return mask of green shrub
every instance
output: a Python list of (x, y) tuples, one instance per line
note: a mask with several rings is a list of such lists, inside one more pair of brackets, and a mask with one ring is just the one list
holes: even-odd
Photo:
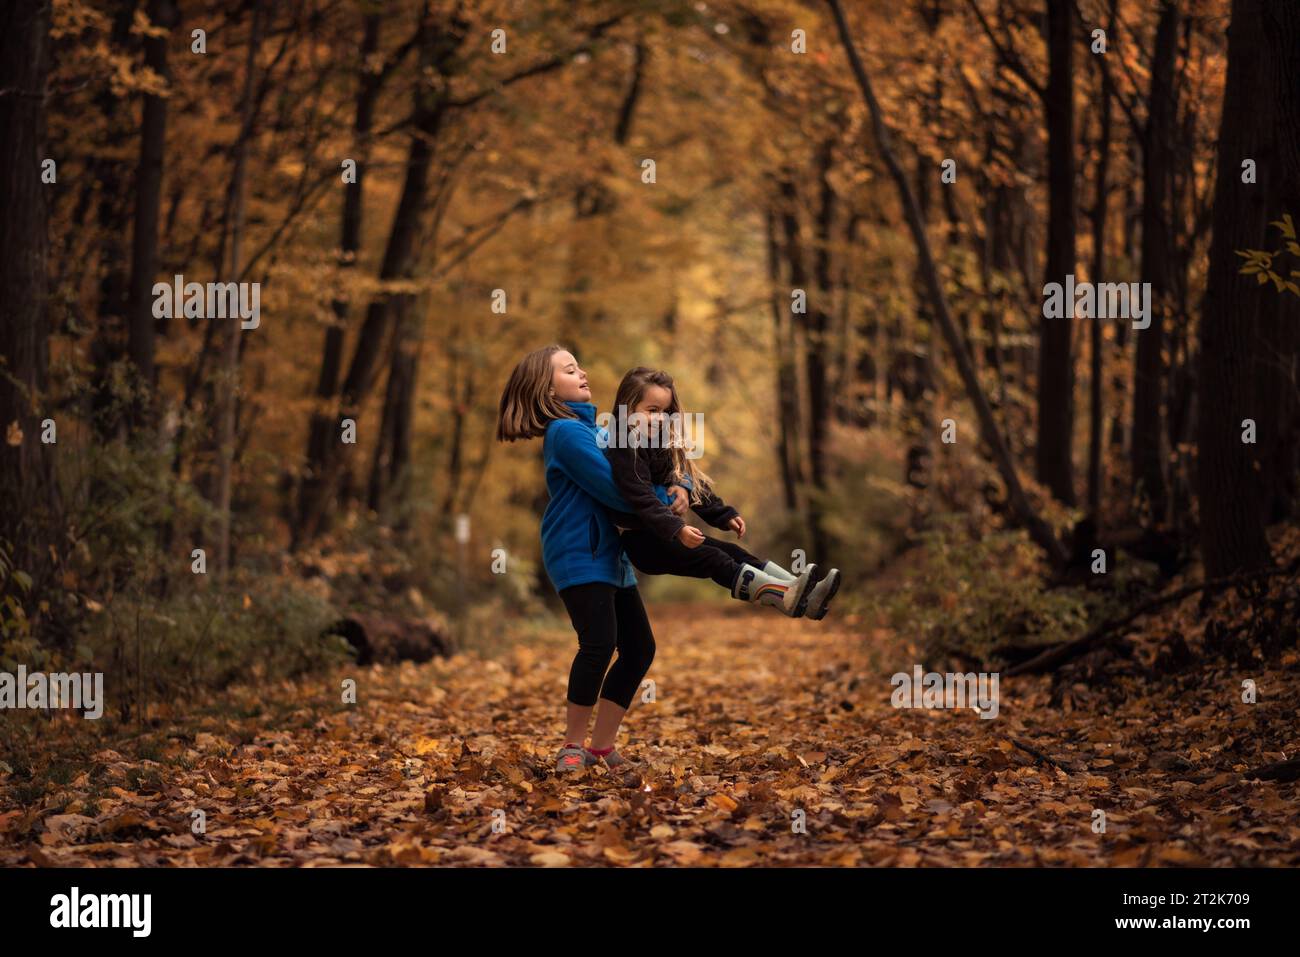
[(545, 608), (535, 589), (539, 580), (550, 589), (539, 564), (523, 554), (507, 553), (506, 575), (493, 573), (492, 549), (484, 545), (469, 545), (463, 553), (448, 528), (432, 534), (414, 531), (399, 533), (368, 518), (355, 517), (318, 550), (300, 557), (303, 571), (320, 575), (341, 612), (382, 610), (383, 614), (431, 620), (438, 628), (450, 630), (456, 648), (485, 647), (493, 643), (503, 621), (543, 615)]
[(820, 563), (833, 560), (844, 576), (846, 584), (863, 582), (901, 548), (906, 539), (917, 492), (900, 480), (905, 471), (903, 450), (889, 428), (877, 427), (858, 431), (843, 429), (835, 432), (834, 464), (824, 493), (815, 496), (815, 503), (821, 507), (824, 528), (834, 544), (834, 556), (809, 555), (807, 560)]
[(246, 575), (222, 585), (176, 589), (167, 598), (155, 599), (135, 591), (119, 593), (108, 604), (96, 605), (84, 620), (81, 645), (92, 660), (88, 666), (105, 673), (106, 698), (116, 717), (124, 722), (138, 713), (138, 696), (149, 702), (183, 700), (184, 695), (203, 689), (221, 689), (235, 683), (291, 678), (352, 659), (352, 650), (343, 638), (323, 633), (340, 615), (325, 598), (287, 577)]
[(13, 672), (20, 663), (34, 669), (44, 668), (49, 654), (35, 636), (23, 602), (33, 586), (30, 576), (13, 566), (10, 543), (0, 538), (0, 670)]
[(1047, 570), (1042, 554), (1023, 531), (1000, 531), (974, 536), (964, 516), (948, 513), (934, 516), (933, 528), (921, 534), (920, 569), (889, 593), (866, 596), (866, 607), (882, 616), (901, 638), (914, 641), (927, 663), (948, 655), (989, 662), (994, 648), (1007, 644), (1030, 645), (1060, 642), (1076, 637), (1087, 627), (1090, 603), (1084, 591), (1076, 588), (1047, 589), (1044, 584)]

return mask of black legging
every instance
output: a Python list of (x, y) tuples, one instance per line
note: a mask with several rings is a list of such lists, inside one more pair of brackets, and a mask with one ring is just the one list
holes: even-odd
[[(579, 650), (572, 663), (568, 686), (568, 700), (577, 705), (592, 707), (600, 696), (626, 709), (649, 668), (655, 653), (654, 637), (637, 587), (618, 588), (609, 584), (597, 582), (568, 587), (559, 592), (578, 636)], [(606, 675), (606, 669), (617, 647), (618, 657)]]
[(697, 547), (691, 549), (675, 539), (667, 543), (647, 530), (633, 529), (622, 532), (621, 541), (628, 558), (636, 569), (647, 574), (667, 574), (684, 577), (710, 578), (722, 587), (731, 590), (740, 565), (749, 564), (761, 569), (766, 563), (739, 546), (729, 542), (708, 537)]

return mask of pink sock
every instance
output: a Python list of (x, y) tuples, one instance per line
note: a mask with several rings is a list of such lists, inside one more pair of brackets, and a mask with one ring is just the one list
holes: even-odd
[(609, 754), (614, 750), (614, 746), (611, 746), (603, 749), (587, 748), (592, 753), (602, 757)]

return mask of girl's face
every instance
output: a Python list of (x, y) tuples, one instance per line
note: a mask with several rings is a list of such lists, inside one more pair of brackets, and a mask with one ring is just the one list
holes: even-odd
[(652, 384), (647, 386), (640, 400), (631, 412), (645, 414), (652, 422), (659, 422), (671, 404), (672, 398), (671, 391), (662, 386)]
[(551, 387), (557, 399), (570, 402), (591, 402), (591, 395), (586, 374), (579, 366), (574, 356), (567, 351), (562, 350), (552, 355), (552, 378)]
[(637, 422), (637, 429), (650, 440), (650, 445), (667, 447), (672, 445), (673, 437), (664, 431), (668, 409), (672, 404), (672, 393), (661, 385), (647, 385), (638, 403), (628, 415), (641, 415), (646, 417)]

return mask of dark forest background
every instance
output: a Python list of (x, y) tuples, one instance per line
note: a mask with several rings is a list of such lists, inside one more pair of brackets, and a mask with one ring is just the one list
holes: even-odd
[[(358, 2), (354, 0), (22, 0), (0, 14), (0, 664), (106, 668), (124, 721), (186, 690), (308, 670), (346, 653), (343, 641), (321, 635), (340, 620), (489, 649), (512, 636), (508, 622), (551, 621), (558, 606), (539, 565), (538, 518), (546, 502), (537, 443), (499, 447), (491, 438), (500, 386), (522, 353), (557, 340), (578, 354), (605, 409), (624, 370), (645, 363), (672, 371), (688, 408), (706, 414), (706, 468), (750, 522), (755, 548), (837, 564), (847, 575), (840, 608), (880, 617), (934, 656), (1006, 665), (1054, 650), (1074, 653), (1182, 596), (1206, 603), (1174, 645), (1244, 661), (1274, 658), (1295, 641), (1300, 349), (1300, 5), (1262, 0), (846, 0), (839, 2)], [(261, 324), (154, 315), (153, 284), (181, 273), (187, 282), (260, 282)], [(1070, 275), (1087, 282), (1150, 283), (1151, 322), (1043, 318), (1044, 286)], [(651, 602), (716, 596), (711, 586), (647, 580)]]

